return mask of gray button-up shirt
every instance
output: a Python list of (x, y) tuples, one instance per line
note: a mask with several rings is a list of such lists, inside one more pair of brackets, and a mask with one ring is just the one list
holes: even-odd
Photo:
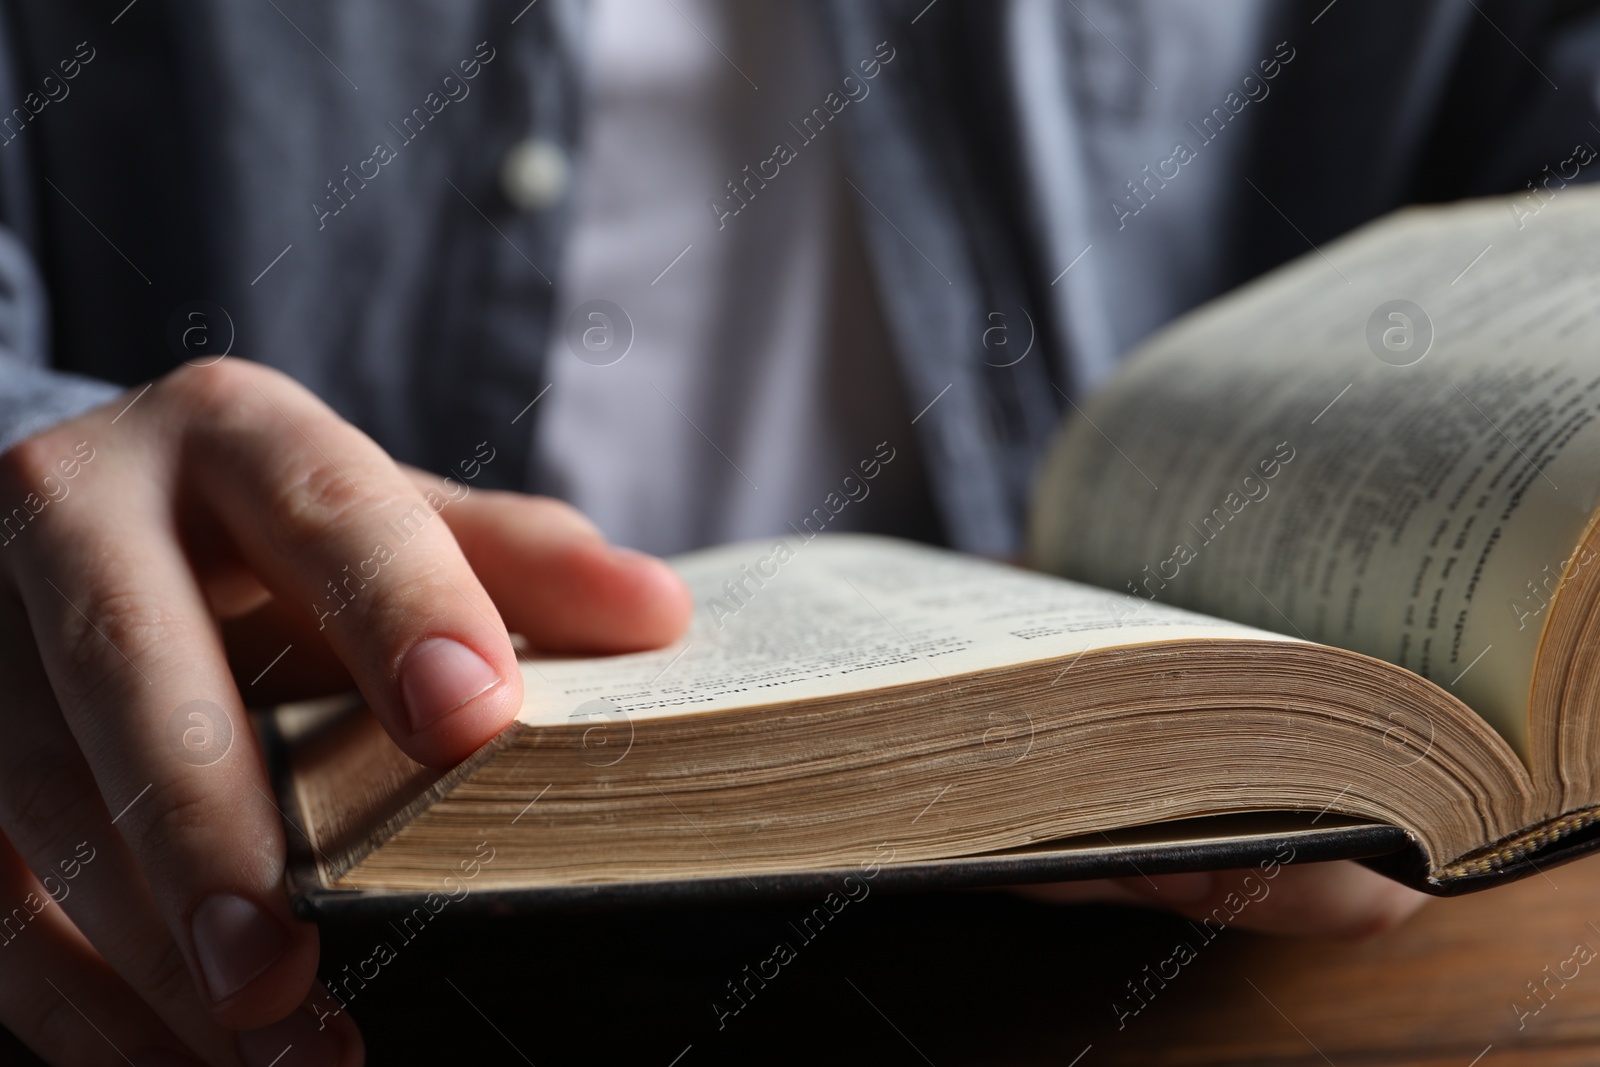
[[(584, 7), (579, 0), (290, 0), (101, 4), (12, 0), (0, 39), (0, 169), (0, 448), (207, 350), (229, 350), (290, 372), (402, 460), (442, 471), (489, 437), (499, 454), (486, 479), (525, 488), (533, 465), (526, 405), (539, 393), (572, 182), (550, 160), (576, 158)], [(1596, 133), (1600, 29), (1595, 3), (1566, 0), (1271, 2), (1254, 15), (1208, 0), (818, 0), (817, 13), (840, 72), (893, 48), (869, 102), (842, 113), (851, 177), (872, 205), (862, 224), (912, 412), (942, 397), (915, 429), (946, 539), (965, 549), (1006, 553), (1017, 548), (1033, 465), (1069, 394), (1093, 384), (1130, 345), (1175, 314), (1371, 217), (1407, 202), (1523, 189)], [(1006, 366), (984, 342), (995, 313), (1036, 340), (1029, 357)], [(1237, 89), (1211, 101), (1184, 92), (1204, 63), (1237, 63)], [(515, 145), (547, 147), (509, 179), (505, 162)], [(1211, 47), (1206, 31), (1220, 26), (1231, 47)]]

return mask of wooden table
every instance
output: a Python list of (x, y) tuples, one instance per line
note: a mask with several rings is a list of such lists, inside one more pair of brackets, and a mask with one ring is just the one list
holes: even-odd
[[(1591, 858), (1488, 893), (1431, 903), (1405, 926), (1386, 936), (1362, 943), (1290, 942), (1248, 935), (1217, 942), (1194, 975), (1183, 974), (1120, 1033), (1105, 1031), (1082, 1062), (1129, 1064), (1262, 1064), (1442, 1067), (1600, 1064), (1600, 863)], [(1023, 1044), (1009, 1063), (1055, 1062), (1044, 1047)]]
[[(1591, 859), (1478, 896), (1434, 902), (1398, 932), (1361, 944), (1282, 940), (1226, 930), (1120, 1031), (1112, 1001), (1127, 1001), (1125, 983), (1165, 957), (1190, 927), (1174, 917), (1109, 908), (1053, 908), (989, 892), (869, 899), (839, 916), (719, 1029), (713, 1001), (731, 1006), (725, 985), (767, 957), (804, 905), (646, 914), (597, 914), (518, 925), (470, 924), (432, 931), (405, 948), (407, 971), (377, 980), (351, 1008), (370, 1030), (377, 1063), (426, 1050), (472, 1062), (593, 1063), (671, 1064), (805, 1062), (1070, 1065), (1163, 1064), (1413, 1065), (1425, 1067), (1520, 1067), (1531, 1064), (1600, 1064), (1600, 955), (1585, 966), (1572, 959), (1580, 941), (1599, 948), (1600, 861)], [(1520, 1026), (1515, 1006), (1538, 1008), (1526, 984), (1547, 979), (1549, 1003)], [(330, 954), (366, 949), (357, 930), (329, 931)]]
[[(1295, 1067), (1511, 1067), (1600, 1064), (1600, 957), (1578, 964), (1575, 945), (1600, 946), (1599, 856), (1477, 897), (1434, 902), (1398, 932), (1358, 945), (1272, 939), (1231, 929), (1216, 937), (1120, 1031), (1112, 1003), (1127, 1001), (1125, 983), (1171, 954), (1175, 941), (1194, 932), (1174, 917), (1108, 908), (1053, 908), (993, 892), (870, 898), (845, 910), (719, 1029), (713, 1003), (730, 1004), (725, 984), (769, 956), (777, 939), (797, 940), (788, 925), (807, 911), (804, 903), (732, 909), (587, 914), (530, 921), (440, 920), (407, 944), (349, 1005), (370, 1036), (371, 1063), (622, 1064), (687, 1067), (711, 1063), (993, 1064), (1098, 1067), (1105, 1065), (1291, 1065)], [(377, 940), (401, 943), (394, 929), (376, 924), (324, 930), (325, 974), (369, 956)], [(1526, 984), (1548, 979), (1547, 1004), (1520, 1027), (1516, 1007), (1538, 1008)]]

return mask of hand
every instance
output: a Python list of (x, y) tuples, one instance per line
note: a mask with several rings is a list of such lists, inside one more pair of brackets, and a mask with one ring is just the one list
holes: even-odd
[(425, 764), (447, 767), (478, 748), (516, 716), (523, 692), (507, 627), (552, 650), (611, 652), (649, 648), (677, 637), (691, 613), (687, 590), (661, 562), (608, 548), (592, 526), (556, 502), (466, 487), (405, 470), (291, 379), (259, 366), (230, 359), (176, 371), (149, 387), (15, 445), (0, 460), (0, 796), (0, 1022), (52, 1063), (356, 1064), (363, 1057), (359, 1034), (344, 1014), (325, 1027), (304, 1007), (316, 976), (317, 931), (292, 917), (284, 892), (285, 833), (243, 706), (355, 683), (401, 749)]
[(1015, 887), (1017, 892), (1036, 900), (1055, 903), (1117, 903), (1169, 909), (1197, 922), (1210, 918), (1216, 923), (1273, 934), (1289, 934), (1353, 940), (1374, 936), (1397, 926), (1422, 906), (1429, 898), (1351, 861), (1297, 865), (1271, 865), (1269, 878), (1257, 869), (1123, 878), (1114, 880)]

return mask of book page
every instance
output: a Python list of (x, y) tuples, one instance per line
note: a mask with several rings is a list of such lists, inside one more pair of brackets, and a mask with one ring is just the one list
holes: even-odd
[(1150, 343), (1059, 438), (1041, 475), (1032, 535), (1034, 562), (1052, 572), (1381, 657), (1432, 679), (1475, 709), (1527, 757), (1527, 701), (1538, 640), (1558, 576), (1588, 562), (1573, 556), (1600, 494), (1600, 360), (1595, 343), (1600, 292), (1600, 190), (1569, 187), (1550, 195), (1409, 210), (1325, 247), (1181, 321)]
[(885, 687), (955, 678), (985, 669), (1078, 655), (1091, 649), (1195, 638), (1285, 639), (1278, 635), (1160, 605), (1134, 604), (1125, 596), (967, 556), (885, 538), (826, 534), (747, 543), (685, 555), (670, 561), (693, 591), (698, 610), (686, 638), (663, 651), (608, 657), (525, 660), (525, 703), (518, 721), (535, 724), (648, 718), (830, 697)]

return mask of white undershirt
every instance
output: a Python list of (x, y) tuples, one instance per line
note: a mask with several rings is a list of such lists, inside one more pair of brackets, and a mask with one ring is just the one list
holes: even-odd
[[(739, 4), (724, 0), (591, 0), (589, 111), (576, 173), (575, 221), (562, 274), (549, 360), (550, 387), (537, 429), (538, 488), (570, 500), (617, 542), (660, 554), (780, 532), (812, 513), (885, 440), (896, 457), (873, 484), (873, 497), (840, 512), (829, 527), (931, 535), (929, 503), (891, 353), (856, 228), (854, 193), (843, 177), (838, 121), (807, 142), (792, 129), (851, 71), (830, 69), (811, 7), (802, 0)], [(798, 155), (739, 212), (719, 220), (708, 200), (734, 204), (726, 184), (770, 157), (778, 141), (796, 147)], [(571, 330), (573, 311), (598, 299), (620, 306), (632, 324), (632, 347), (614, 364), (617, 347), (580, 358), (569, 339), (594, 326), (597, 341), (621, 342), (622, 323), (585, 317)]]

